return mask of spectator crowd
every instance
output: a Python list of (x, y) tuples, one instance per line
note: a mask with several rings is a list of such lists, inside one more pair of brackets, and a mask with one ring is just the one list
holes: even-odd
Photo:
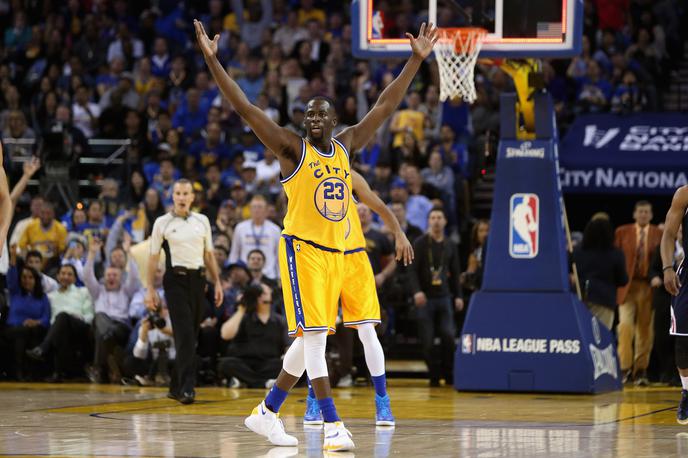
[[(5, 33), (0, 55), (0, 126), (16, 212), (9, 244), (11, 256), (8, 272), (2, 272), (8, 293), (0, 324), (0, 344), (13, 350), (0, 353), (0, 378), (60, 380), (85, 376), (95, 382), (166, 384), (175, 356), (170, 319), (164, 305), (158, 315), (147, 312), (143, 303), (150, 232), (155, 219), (171, 209), (174, 180), (184, 177), (194, 182), (194, 210), (208, 215), (225, 294), (222, 306), (214, 309), (211, 289), (199, 336), (198, 369), (208, 384), (223, 380), (231, 386), (264, 386), (277, 376), (279, 359), (289, 344), (281, 302), (277, 249), (286, 203), (275, 154), (263, 146), (215, 87), (193, 37), (192, 19), (199, 18), (210, 35), (219, 34), (220, 59), (249, 99), (278, 123), (303, 136), (304, 107), (311, 97), (322, 94), (336, 100), (339, 120), (336, 132), (359, 121), (403, 66), (403, 60), (356, 60), (351, 53), (352, 31), (348, 5), (314, 0), (211, 0), (204, 2), (98, 0), (40, 1), (0, 0), (0, 27)], [(479, 287), (483, 249), (490, 221), (478, 219), (471, 206), (472, 190), (490, 163), (499, 122), (499, 94), (512, 86), (499, 67), (479, 66), (476, 75), (477, 100), (471, 107), (459, 100), (439, 102), (437, 64), (425, 62), (398, 112), (356, 156), (355, 166), (395, 214), (410, 240), (430, 258), (410, 267), (396, 265), (390, 230), (363, 205), (358, 207), (383, 309), (382, 342), (396, 356), (425, 358), (432, 383), (451, 382), (453, 345), (470, 292)], [(585, 1), (583, 53), (570, 61), (545, 61), (544, 76), (562, 126), (579, 113), (609, 111), (620, 113), (658, 109), (682, 32), (668, 1), (633, 0), (618, 12), (602, 0)], [(332, 342), (332, 376), (343, 386), (353, 383), (358, 365), (354, 339), (344, 337)], [(45, 189), (56, 164), (67, 167), (70, 181), (81, 179), (97, 184), (97, 191), (71, 202)], [(94, 152), (94, 139), (128, 140), (122, 162), (102, 168), (79, 165), (79, 158)], [(416, 32), (426, 13), (411, 0), (389, 7), (399, 33)], [(430, 275), (445, 262), (446, 287), (434, 288)], [(614, 308), (609, 294), (590, 301)], [(162, 266), (155, 286), (162, 298)], [(433, 352), (434, 336), (440, 337), (442, 350)]]

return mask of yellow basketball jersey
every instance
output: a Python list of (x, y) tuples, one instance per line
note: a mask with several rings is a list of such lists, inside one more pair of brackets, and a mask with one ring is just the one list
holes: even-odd
[(345, 239), (347, 216), (351, 200), (352, 183), (348, 152), (340, 142), (333, 138), (330, 145), (330, 151), (322, 153), (305, 139), (302, 139), (302, 153), (300, 162), (293, 173), (281, 181), (288, 199), (287, 213), (284, 219), (284, 233), (334, 250), (345, 251)]
[(347, 217), (345, 237), (345, 250), (348, 251), (355, 250), (361, 248), (366, 249), (366, 241), (357, 211), (355, 197), (352, 201), (352, 204)]

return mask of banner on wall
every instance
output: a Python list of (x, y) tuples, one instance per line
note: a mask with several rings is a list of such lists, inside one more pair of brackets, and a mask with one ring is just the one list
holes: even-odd
[(645, 113), (622, 116), (611, 114), (586, 115), (577, 117), (561, 143), (560, 156), (560, 179), (563, 190), (570, 193), (671, 194), (679, 187), (688, 183), (688, 115), (677, 113)]

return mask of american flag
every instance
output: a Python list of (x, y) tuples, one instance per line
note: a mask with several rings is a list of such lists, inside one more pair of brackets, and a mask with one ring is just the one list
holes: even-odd
[(537, 22), (537, 38), (562, 38), (562, 22)]

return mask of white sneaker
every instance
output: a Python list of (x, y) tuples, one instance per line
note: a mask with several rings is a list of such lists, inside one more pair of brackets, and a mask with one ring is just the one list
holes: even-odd
[(353, 450), (355, 447), (353, 442), (351, 433), (346, 429), (342, 421), (335, 422), (324, 422), (324, 439), (323, 450), (330, 451), (344, 451)]
[(297, 446), (298, 442), (297, 438), (289, 435), (286, 433), (282, 422), (278, 415), (269, 410), (265, 405), (263, 400), (256, 408), (254, 408), (251, 415), (245, 419), (244, 423), (249, 429), (258, 434), (264, 436), (273, 444), (279, 446)]

